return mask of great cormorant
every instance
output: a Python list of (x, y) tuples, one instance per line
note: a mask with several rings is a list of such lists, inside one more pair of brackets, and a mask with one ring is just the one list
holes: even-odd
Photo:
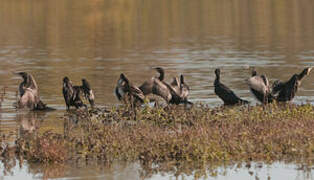
[(74, 108), (87, 107), (83, 102), (80, 97), (81, 87), (79, 86), (73, 86), (72, 83), (68, 77), (64, 77), (63, 80), (63, 89), (62, 89), (65, 101), (68, 110), (72, 106), (76, 107)]
[(307, 75), (309, 75), (312, 68), (308, 67), (309, 68), (305, 68), (300, 74), (294, 74), (289, 80), (285, 82), (275, 81), (273, 85), (273, 87), (272, 94), (274, 95), (279, 94), (276, 96), (276, 100), (280, 102), (282, 102), (291, 101), (295, 96), (303, 78)]
[(248, 79), (248, 84), (252, 93), (253, 93), (257, 100), (264, 104), (270, 103), (272, 102), (274, 97), (271, 95), (270, 90), (269, 82), (266, 76), (267, 75), (257, 75), (257, 73), (255, 69), (253, 69), (252, 72), (252, 77)]
[(180, 81), (178, 78), (174, 78), (173, 82), (170, 84), (164, 82), (165, 73), (163, 68), (157, 66), (156, 70), (159, 74), (159, 76), (157, 77), (153, 77), (149, 80), (144, 82), (139, 88), (143, 91), (144, 95), (146, 95), (151, 94), (151, 93), (161, 97), (169, 104), (182, 104), (180, 103), (189, 104), (194, 104), (189, 101), (188, 102), (187, 97), (189, 93), (189, 86), (184, 82), (184, 78), (182, 74), (180, 77)]
[(136, 106), (139, 103), (144, 103), (145, 96), (141, 90), (142, 89), (140, 89), (134, 85), (133, 86), (123, 73), (121, 73), (116, 86), (115, 90), (115, 94), (118, 99), (118, 100), (123, 101), (127, 104), (127, 102), (131, 103), (132, 106)]
[[(23, 81), (20, 83), (18, 91), (18, 102), (17, 104), (18, 108), (24, 108), (26, 107), (32, 110), (47, 110), (48, 108), (44, 103), (40, 100), (38, 89), (38, 86), (33, 76), (32, 75), (25, 72), (16, 73), (23, 78)], [(53, 108), (49, 108), (50, 110), (51, 109)]]
[(165, 74), (164, 69), (160, 67), (155, 67), (157, 68), (153, 68), (159, 73), (159, 76), (157, 77), (153, 77), (150, 79), (146, 81), (140, 86), (139, 85), (139, 89), (143, 92), (145, 96), (152, 93), (152, 91), (155, 79), (157, 79), (162, 82), (164, 79)]
[(214, 82), (215, 92), (215, 93), (219, 98), (223, 100), (225, 106), (226, 105), (231, 105), (242, 104), (246, 104), (249, 102), (240, 98), (229, 88), (220, 82), (220, 69), (216, 69), (215, 72), (216, 78)]
[(175, 77), (170, 85), (173, 90), (174, 90), (175, 94), (172, 94), (173, 97), (170, 103), (177, 104), (182, 104), (180, 103), (187, 104), (193, 104), (193, 103), (187, 100), (188, 94), (189, 96), (190, 88), (184, 81), (184, 77), (181, 73), (180, 78), (176, 77)]
[(79, 89), (83, 92), (85, 99), (87, 99), (88, 100), (92, 108), (94, 107), (95, 97), (93, 91), (90, 86), (90, 85), (87, 80), (83, 78), (82, 81), (82, 85), (80, 86), (74, 86), (74, 88), (78, 88), (76, 87), (81, 88)]

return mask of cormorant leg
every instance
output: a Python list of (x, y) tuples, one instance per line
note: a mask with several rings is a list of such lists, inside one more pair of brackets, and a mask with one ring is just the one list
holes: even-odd
[(158, 101), (155, 101), (155, 105), (154, 103), (155, 108), (159, 108), (160, 106)]
[(136, 111), (136, 107), (135, 100), (133, 96), (130, 97), (132, 97), (131, 100), (131, 107), (133, 114), (133, 119), (136, 120), (137, 112)]
[(264, 95), (263, 98), (263, 103), (265, 106), (268, 102), (268, 98), (267, 95)]

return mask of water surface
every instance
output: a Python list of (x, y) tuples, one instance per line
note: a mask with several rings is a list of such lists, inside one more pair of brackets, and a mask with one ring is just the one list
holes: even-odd
[[(42, 132), (49, 129), (63, 133), (63, 117), (65, 106), (61, 90), (63, 77), (67, 76), (76, 84), (80, 84), (81, 78), (88, 79), (95, 92), (97, 105), (101, 107), (119, 104), (113, 93), (114, 87), (120, 73), (125, 73), (133, 83), (138, 85), (155, 74), (150, 68), (160, 66), (166, 68), (166, 81), (170, 81), (172, 77), (184, 74), (186, 82), (191, 86), (190, 100), (194, 102), (202, 102), (216, 107), (222, 104), (213, 91), (214, 69), (218, 67), (222, 69), (222, 81), (236, 92), (240, 97), (256, 103), (249, 91), (245, 81), (250, 76), (249, 67), (255, 66), (258, 72), (266, 74), (272, 82), (276, 79), (287, 80), (295, 73), (299, 73), (305, 66), (314, 66), (314, 2), (310, 0), (297, 1), (293, 0), (278, 1), (268, 0), (261, 1), (255, 0), (201, 0), (197, 1), (181, 0), (154, 0), (150, 1), (138, 0), (131, 1), (127, 0), (87, 0), (83, 1), (71, 0), (32, 0), (28, 1), (2, 0), (0, 4), (0, 88), (7, 87), (0, 114), (0, 134), (9, 135), (6, 141), (13, 143), (16, 137), (22, 136), (25, 126), (34, 131)], [(40, 95), (44, 102), (58, 110), (53, 112), (36, 114), (15, 110), (12, 105), (16, 99), (16, 91), (21, 79), (12, 73), (19, 71), (26, 71), (34, 75), (40, 88)], [(305, 79), (293, 103), (314, 103), (314, 73)], [(21, 173), (33, 176), (33, 172), (16, 169), (15, 173)], [(299, 172), (291, 170), (294, 177)], [(282, 169), (288, 169), (283, 165), (279, 165)], [(271, 171), (276, 170), (272, 165)], [(220, 176), (216, 179), (225, 179)]]

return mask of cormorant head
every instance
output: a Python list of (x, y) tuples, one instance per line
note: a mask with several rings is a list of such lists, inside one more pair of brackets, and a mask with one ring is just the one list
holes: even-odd
[(82, 81), (82, 85), (84, 89), (90, 90), (91, 89), (89, 84), (87, 80), (83, 78)]
[(129, 82), (125, 75), (122, 73), (120, 75), (120, 80), (119, 78), (118, 83), (122, 84), (121, 80), (122, 81), (123, 81), (127, 83)]
[(35, 80), (32, 75), (25, 72), (17, 72), (19, 73), (15, 73), (23, 78), (23, 82), (19, 85), (23, 85), (25, 89), (26, 88), (29, 88), (35, 90), (39, 89), (38, 88), (37, 84)]
[(66, 75), (63, 79), (63, 84), (62, 82), (63, 86), (63, 90), (66, 90), (71, 92), (72, 94), (73, 92), (73, 88), (72, 83), (68, 77)]
[(63, 82), (66, 83), (70, 82), (69, 78), (67, 76), (63, 78)]
[(215, 68), (215, 73), (218, 78), (220, 75), (220, 69), (218, 67), (216, 70)]
[(252, 70), (252, 77), (257, 75), (256, 69), (254, 67)]
[(160, 67), (155, 67), (157, 68), (153, 68), (159, 73), (159, 77), (158, 77), (160, 81), (163, 81), (164, 79), (164, 69)]
[(304, 69), (301, 73), (296, 75), (298, 80), (301, 81), (305, 76), (309, 75), (311, 70), (312, 70), (312, 67), (308, 67)]
[(157, 67), (155, 68), (158, 73), (163, 73), (164, 71), (165, 70), (161, 67)]
[(27, 81), (28, 77), (28, 74), (25, 72), (19, 72), (15, 74), (21, 75), (20, 76), (24, 79), (22, 80)]
[(307, 67), (309, 68), (305, 68), (304, 70), (306, 73), (306, 75), (309, 75), (313, 67)]

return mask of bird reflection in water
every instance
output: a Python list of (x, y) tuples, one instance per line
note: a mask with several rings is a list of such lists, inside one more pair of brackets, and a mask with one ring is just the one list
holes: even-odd
[(20, 124), (19, 129), (19, 136), (22, 136), (26, 134), (34, 133), (39, 129), (40, 125), (44, 118), (46, 114), (47, 113), (42, 112), (38, 112), (28, 111), (30, 112), (22, 113), (18, 113), (16, 118), (18, 123)]

